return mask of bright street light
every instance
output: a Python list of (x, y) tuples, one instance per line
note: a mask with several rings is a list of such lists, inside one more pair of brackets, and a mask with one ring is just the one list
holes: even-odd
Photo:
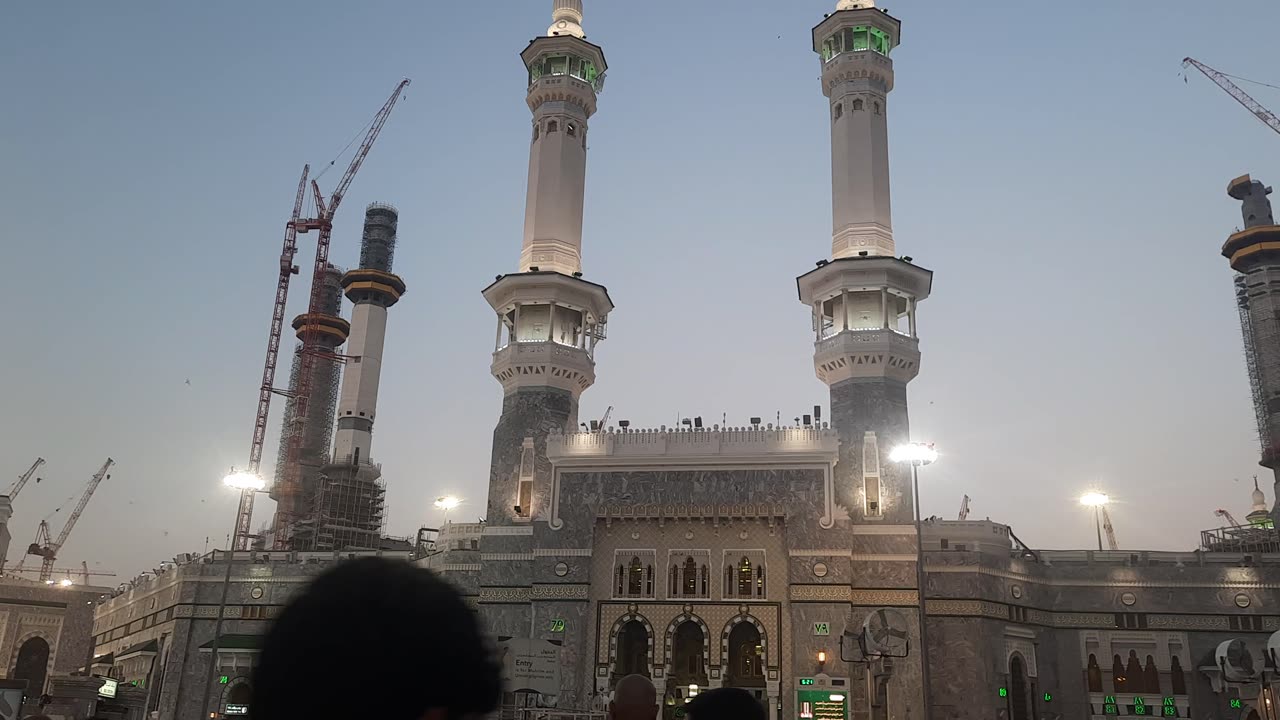
[(59, 581), (59, 586), (66, 587), (71, 586), (74, 582), (69, 578), (65, 578)]
[(453, 509), (460, 505), (462, 501), (461, 499), (455, 496), (443, 496), (437, 498), (434, 502), (434, 506), (439, 509), (446, 511)]
[(893, 448), (888, 458), (893, 462), (908, 462), (915, 466), (929, 465), (937, 460), (938, 454), (932, 443), (907, 443)]
[(1109, 503), (1109, 496), (1103, 493), (1097, 492), (1089, 492), (1080, 497), (1080, 504), (1092, 507), (1102, 506)]
[(244, 491), (245, 490), (261, 491), (265, 488), (266, 484), (264, 479), (256, 474), (241, 471), (239, 472), (234, 472), (224, 477), (223, 482), (225, 486)]

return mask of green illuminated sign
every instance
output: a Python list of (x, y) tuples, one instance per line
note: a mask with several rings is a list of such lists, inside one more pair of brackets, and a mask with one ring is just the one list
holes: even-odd
[(1178, 714), (1174, 697), (1162, 697), (1163, 709), (1162, 715), (1165, 717), (1178, 717)]
[(799, 690), (797, 694), (798, 717), (802, 720), (848, 720), (848, 702), (846, 694), (840, 691), (820, 690)]
[(813, 678), (801, 678), (798, 683), (802, 686), (807, 686), (814, 685), (815, 681)]
[(1116, 697), (1113, 695), (1106, 695), (1104, 698), (1104, 709), (1103, 711), (1105, 715), (1118, 715), (1118, 705), (1116, 701)]
[(998, 696), (1002, 698), (1008, 697), (1008, 690), (1004, 687), (1000, 687), (998, 690)]
[(828, 622), (815, 622), (813, 625), (813, 636), (830, 636), (830, 626)]
[(1042, 697), (1045, 702), (1050, 702), (1053, 700), (1053, 696), (1050, 692), (1045, 692)]
[(552, 619), (550, 622), (550, 632), (557, 633), (562, 633), (565, 629), (565, 621), (562, 619)]
[(1134, 715), (1149, 715), (1144, 698), (1135, 695), (1134, 700)]
[(1229, 702), (1229, 707), (1233, 709), (1242, 709), (1242, 703), (1241, 699), (1237, 698), (1232, 698)]
[(224, 685), (229, 683), (229, 676), (225, 675), (221, 675), (219, 679), (219, 684), (223, 684)]

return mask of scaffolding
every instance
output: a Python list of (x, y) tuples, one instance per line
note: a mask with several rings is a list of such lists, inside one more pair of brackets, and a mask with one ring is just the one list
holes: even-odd
[(1280, 532), (1276, 528), (1257, 525), (1246, 526), (1233, 526), (1201, 531), (1201, 550), (1207, 552), (1248, 553), (1280, 553)]
[(351, 456), (339, 458), (324, 467), (318, 478), (317, 487), (307, 511), (295, 530), (295, 547), (315, 551), (328, 551), (378, 548), (385, 530), (385, 484), (381, 474), (381, 466)]
[(1270, 444), (1270, 436), (1263, 383), (1259, 371), (1253, 324), (1251, 318), (1246, 276), (1242, 274), (1236, 274), (1234, 278), (1235, 291), (1247, 370), (1255, 417), (1260, 450), (1265, 454)]

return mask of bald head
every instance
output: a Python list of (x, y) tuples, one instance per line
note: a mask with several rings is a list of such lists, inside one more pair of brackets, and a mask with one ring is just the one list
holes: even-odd
[(609, 720), (655, 720), (658, 709), (656, 691), (651, 681), (645, 676), (633, 674), (622, 678), (615, 687), (613, 700), (609, 704)]

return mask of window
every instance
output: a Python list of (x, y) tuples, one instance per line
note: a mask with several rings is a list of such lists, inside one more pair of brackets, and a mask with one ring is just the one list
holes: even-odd
[(535, 467), (535, 450), (532, 438), (524, 438), (521, 449), (520, 464), (518, 470), (518, 479), (517, 496), (514, 509), (517, 517), (527, 518), (531, 517), (532, 503), (532, 491), (534, 483)]
[(682, 579), (681, 594), (686, 597), (694, 597), (698, 595), (697, 584), (697, 564), (691, 556), (685, 561), (682, 571)]
[(1113, 692), (1117, 693), (1123, 693), (1128, 691), (1128, 685), (1125, 674), (1125, 670), (1119, 654), (1115, 654), (1113, 658), (1112, 677), (1113, 675)]
[(555, 133), (559, 131), (558, 122), (552, 119), (548, 124), (547, 130), (548, 134)]
[(744, 556), (741, 560), (738, 567), (737, 592), (738, 597), (752, 597), (752, 586), (753, 566), (748, 558)]
[(851, 109), (854, 111), (862, 111), (864, 108), (864, 100), (860, 99), (856, 99), (852, 102)]
[(547, 74), (552, 75), (566, 75), (568, 67), (568, 57), (562, 56), (550, 57), (546, 62)]
[(1257, 632), (1262, 630), (1261, 616), (1244, 616), (1234, 615), (1229, 617), (1229, 628), (1234, 631), (1253, 631)]
[(1171, 678), (1172, 692), (1175, 695), (1187, 695), (1185, 676), (1178, 656), (1174, 655), (1171, 660), (1170, 674)]
[(569, 121), (566, 125), (566, 132), (569, 137), (575, 137), (577, 133), (577, 128), (575, 124)]
[(834, 108), (834, 120), (838, 120), (842, 117), (843, 111), (843, 107), (842, 103), (837, 103)]
[(1088, 660), (1087, 671), (1088, 687), (1088, 691), (1092, 693), (1102, 693), (1103, 691), (1101, 670), (1098, 664), (1096, 654), (1090, 654)]
[(643, 567), (638, 557), (633, 557), (628, 568), (627, 595), (633, 597), (639, 597), (641, 594), (643, 571)]
[(1137, 613), (1115, 613), (1115, 627), (1121, 629), (1145, 629), (1147, 625), (1145, 614)]
[(539, 139), (540, 131), (540, 126), (535, 123), (533, 130), (533, 141), (537, 141)]
[(873, 107), (874, 113), (878, 115), (881, 114), (881, 105), (878, 101), (873, 102)]

